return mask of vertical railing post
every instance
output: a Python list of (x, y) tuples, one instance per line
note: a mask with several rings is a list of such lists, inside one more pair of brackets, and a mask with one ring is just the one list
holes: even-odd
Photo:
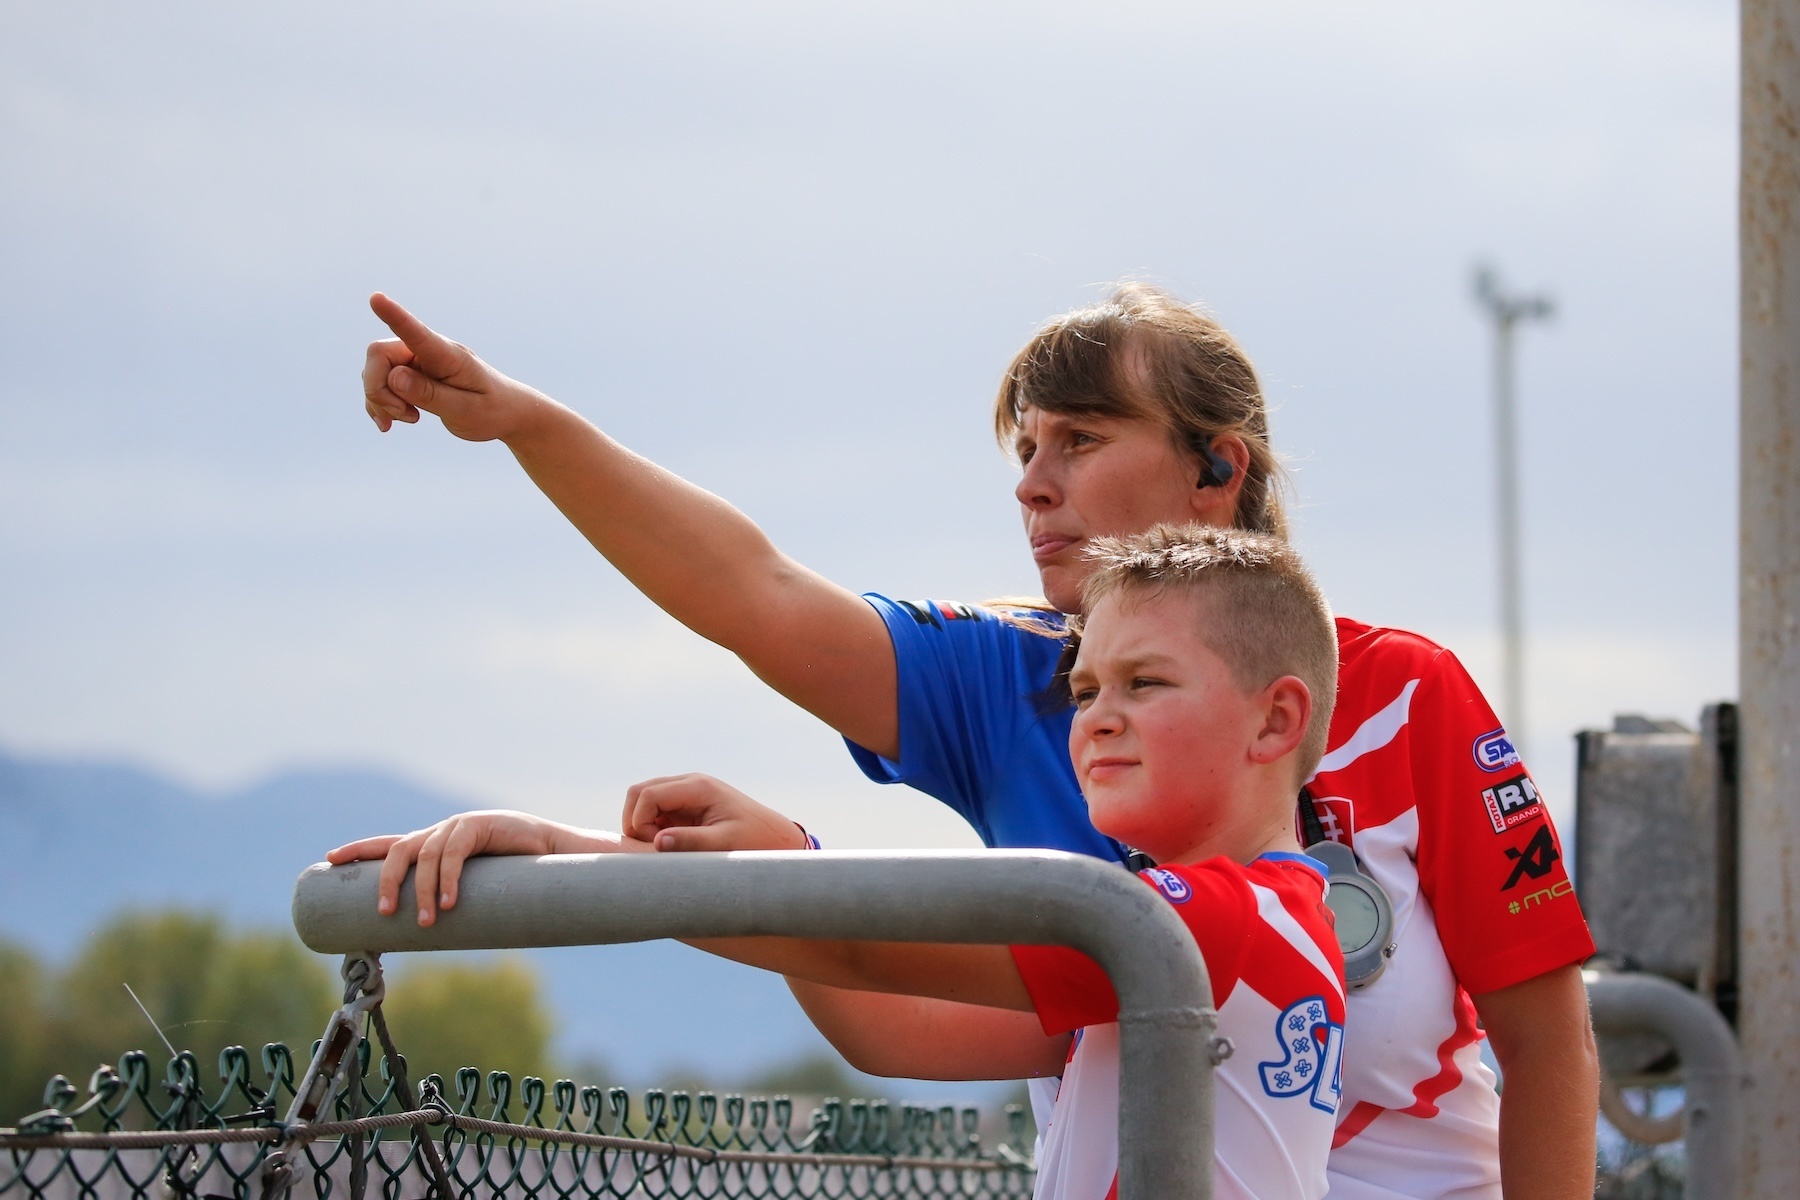
[(1661, 977), (1645, 973), (1611, 974), (1584, 972), (1596, 1033), (1602, 1036), (1652, 1035), (1673, 1046), (1679, 1059), (1685, 1096), (1682, 1131), (1686, 1149), (1684, 1200), (1735, 1200), (1739, 1195), (1743, 1067), (1731, 1029), (1713, 1005), (1695, 993)]
[(1748, 1075), (1744, 1120), (1743, 1196), (1748, 1200), (1786, 1200), (1800, 1193), (1800, 0), (1743, 0), (1741, 5), (1740, 314), (1741, 341), (1740, 510), (1739, 1038)]

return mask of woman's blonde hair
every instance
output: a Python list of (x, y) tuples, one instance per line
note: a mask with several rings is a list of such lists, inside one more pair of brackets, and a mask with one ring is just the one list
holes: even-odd
[(1250, 459), (1237, 503), (1235, 525), (1247, 530), (1285, 538), (1288, 529), (1280, 494), (1282, 471), (1269, 442), (1266, 403), (1254, 368), (1240, 344), (1210, 316), (1147, 284), (1124, 282), (1104, 302), (1054, 317), (1033, 336), (1006, 370), (995, 403), (995, 429), (1000, 442), (1010, 449), (1027, 408), (1052, 413), (1134, 417), (1153, 420), (1167, 428), (1177, 445), (1196, 453), (1222, 435), (1238, 436), (1248, 448)]

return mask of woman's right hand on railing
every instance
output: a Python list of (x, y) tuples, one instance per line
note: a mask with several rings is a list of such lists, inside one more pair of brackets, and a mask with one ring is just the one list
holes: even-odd
[(529, 855), (589, 853), (634, 853), (651, 851), (650, 844), (611, 832), (580, 829), (518, 811), (488, 810), (459, 814), (409, 834), (373, 836), (330, 850), (326, 859), (334, 865), (382, 859), (377, 908), (384, 915), (395, 914), (401, 886), (408, 872), (416, 866), (415, 890), (419, 906), (417, 919), (420, 926), (432, 926), (439, 912), (455, 907), (463, 865), (468, 858), (481, 855)]
[(661, 852), (805, 849), (817, 845), (797, 823), (720, 780), (700, 773), (655, 778), (630, 786), (620, 824), (628, 836), (639, 839)]

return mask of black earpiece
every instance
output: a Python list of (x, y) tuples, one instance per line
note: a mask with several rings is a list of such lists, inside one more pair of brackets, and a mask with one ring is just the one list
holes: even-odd
[(1201, 471), (1196, 485), (1197, 489), (1211, 486), (1222, 487), (1226, 485), (1235, 477), (1236, 467), (1231, 461), (1216, 453), (1209, 443), (1197, 441), (1193, 447), (1202, 460)]

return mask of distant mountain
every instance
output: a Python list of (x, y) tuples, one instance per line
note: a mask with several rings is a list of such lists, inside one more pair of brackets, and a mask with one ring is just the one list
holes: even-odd
[[(80, 759), (23, 758), (0, 753), (0, 936), (26, 944), (53, 962), (65, 961), (93, 927), (123, 909), (169, 907), (215, 911), (235, 924), (288, 929), (294, 877), (331, 847), (360, 835), (417, 828), (477, 803), (432, 791), (378, 770), (288, 770), (242, 790), (208, 794), (128, 764)], [(681, 1073), (727, 1082), (828, 1050), (778, 978), (668, 942), (521, 952), (539, 968), (558, 1018), (561, 1049), (568, 1060), (591, 1059), (607, 1064), (627, 1083), (652, 1083)], [(879, 1093), (909, 1098), (972, 1097), (987, 1101), (995, 1092), (987, 1085), (896, 1085), (884, 1080)]]
[(314, 770), (283, 773), (240, 791), (207, 795), (131, 765), (81, 760), (24, 759), (0, 754), (0, 842), (7, 866), (0, 878), (0, 931), (54, 958), (62, 957), (97, 923), (121, 908), (173, 906), (216, 911), (241, 924), (288, 926), (293, 880), (332, 846), (366, 831), (417, 828), (469, 805), (377, 772)]

